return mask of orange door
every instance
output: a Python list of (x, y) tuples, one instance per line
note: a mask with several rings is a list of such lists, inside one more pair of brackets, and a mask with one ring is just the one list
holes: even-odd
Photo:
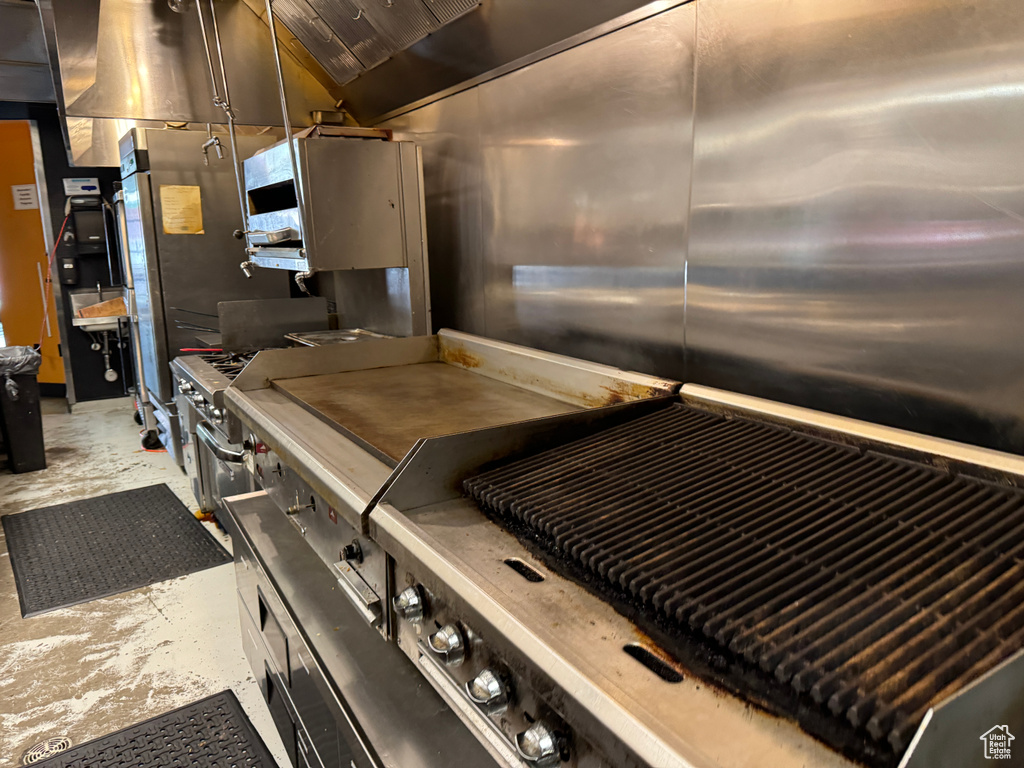
[(51, 287), (46, 285), (50, 336), (43, 323), (43, 298), (39, 281), (39, 269), (45, 280), (48, 268), (42, 225), (41, 213), (38, 208), (16, 210), (14, 187), (36, 184), (30, 126), (27, 121), (0, 121), (0, 320), (7, 345), (30, 345), (38, 344), (42, 333), (42, 364), (39, 374), (40, 382), (61, 383), (65, 381), (63, 364), (58, 354), (59, 332)]

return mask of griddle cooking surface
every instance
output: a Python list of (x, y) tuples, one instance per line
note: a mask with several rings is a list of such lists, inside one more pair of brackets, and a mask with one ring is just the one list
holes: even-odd
[[(929, 707), (960, 690), (1024, 646), (1024, 495), (1019, 488), (987, 483), (850, 446), (829, 443), (778, 426), (720, 415), (677, 404), (654, 414), (465, 481), (466, 492), (519, 536), (542, 546), (568, 572), (640, 611), (639, 621), (654, 632), (728, 652), (741, 669), (764, 671), (763, 691), (782, 687), (826, 721), (901, 755)], [(755, 694), (746, 678), (732, 685)]]
[(577, 407), (440, 362), (355, 371), (274, 381), (272, 385), (332, 426), (357, 439), (383, 457), (398, 463), (419, 439), (451, 434), (576, 411)]

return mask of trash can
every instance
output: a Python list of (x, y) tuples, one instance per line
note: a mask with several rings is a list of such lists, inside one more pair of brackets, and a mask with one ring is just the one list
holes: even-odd
[(39, 391), (37, 376), (41, 361), (40, 353), (30, 347), (17, 346), (13, 347), (0, 347), (0, 429), (11, 469), (17, 474), (46, 468)]

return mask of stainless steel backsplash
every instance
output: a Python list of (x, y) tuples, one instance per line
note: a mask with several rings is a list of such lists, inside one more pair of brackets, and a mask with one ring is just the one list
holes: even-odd
[(953, 0), (847, 0), (702, 0), (673, 8), (386, 122), (424, 145), (435, 324), (1015, 452), (1024, 447), (1024, 120), (1024, 17), (1014, 0), (967, 4)]
[(684, 284), (692, 151), (695, 5), (683, 5), (387, 122), (387, 126), (414, 136), (423, 145), (434, 326), (446, 326), (645, 371), (683, 370)]

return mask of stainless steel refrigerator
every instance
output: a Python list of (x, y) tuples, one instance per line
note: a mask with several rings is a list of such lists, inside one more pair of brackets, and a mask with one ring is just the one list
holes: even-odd
[[(217, 330), (217, 302), (233, 300), (289, 297), (289, 274), (275, 270), (261, 270), (248, 279), (238, 267), (245, 260), (244, 245), (233, 233), (243, 227), (234, 170), (226, 135), (223, 139), (222, 156), (209, 144), (205, 132), (134, 128), (121, 139), (120, 145), (128, 258), (134, 283), (141, 367), (163, 445), (182, 463), (180, 439), (169, 362), (183, 350), (196, 348), (204, 329)], [(240, 161), (275, 142), (273, 137), (239, 137), (237, 143)]]

